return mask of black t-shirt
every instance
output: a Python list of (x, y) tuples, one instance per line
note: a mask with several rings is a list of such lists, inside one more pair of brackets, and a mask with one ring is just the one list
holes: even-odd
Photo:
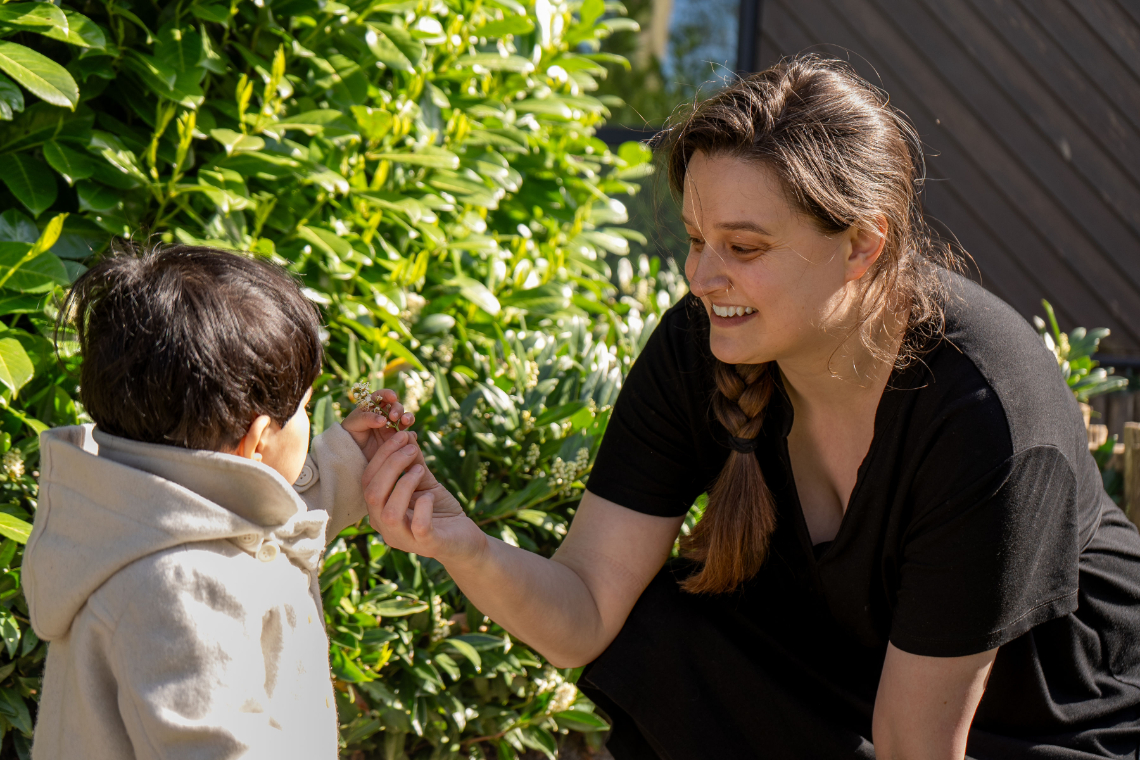
[[(930, 342), (920, 359), (892, 375), (876, 411), (874, 436), (834, 541), (813, 548), (798, 500), (786, 447), (793, 411), (781, 385), (769, 405), (756, 454), (777, 505), (777, 523), (766, 562), (756, 577), (723, 602), (754, 620), (838, 687), (873, 703), (888, 640), (901, 650), (926, 656), (961, 656), (1001, 647), (974, 725), (988, 734), (1050, 737), (1106, 727), (1125, 716), (1135, 720), (1140, 691), (1140, 536), (1103, 490), (1078, 407), (1052, 356), (1026, 321), (993, 295), (957, 275), (949, 275), (945, 335)], [(636, 511), (659, 516), (681, 516), (717, 477), (728, 455), (727, 433), (711, 413), (712, 365), (704, 307), (688, 299), (667, 312), (635, 363), (619, 396), (588, 485), (593, 493)]]

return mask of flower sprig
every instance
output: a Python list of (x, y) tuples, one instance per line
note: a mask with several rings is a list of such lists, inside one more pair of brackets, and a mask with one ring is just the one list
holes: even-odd
[(374, 396), (367, 381), (354, 383), (348, 394), (349, 398), (359, 409), (382, 416), (386, 420), (388, 429), (400, 429), (398, 421), (392, 421), (389, 416), (391, 411), (391, 404), (380, 401)]

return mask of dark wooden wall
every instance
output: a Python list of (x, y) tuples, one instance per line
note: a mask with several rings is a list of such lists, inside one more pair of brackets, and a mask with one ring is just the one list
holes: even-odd
[(1063, 326), (1109, 326), (1114, 334), (1101, 349), (1114, 353), (1140, 355), (1140, 0), (763, 0), (755, 65), (758, 70), (789, 54), (811, 51), (848, 59), (865, 78), (883, 87), (917, 127), (927, 148), (929, 179), (925, 201), (929, 215), (954, 233), (976, 262), (982, 283), (1027, 316), (1043, 313), (1039, 301), (1045, 297), (1056, 307)]

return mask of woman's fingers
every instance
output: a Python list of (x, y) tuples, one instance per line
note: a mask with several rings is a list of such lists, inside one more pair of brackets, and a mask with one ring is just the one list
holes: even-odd
[(411, 499), (425, 470), (421, 465), (415, 465), (397, 481), (381, 512), (380, 519), (380, 529), (386, 540), (392, 543), (389, 538), (395, 539), (395, 548), (402, 548), (406, 551), (414, 551), (415, 537), (408, 519), (408, 512), (411, 506)]
[(414, 539), (421, 544), (426, 544), (433, 536), (434, 500), (434, 495), (430, 492), (426, 492), (415, 500), (414, 508), (411, 525), (411, 531)]
[(414, 434), (406, 431), (392, 432), (387, 435), (379, 434), (379, 444), (367, 463), (362, 476), (362, 486), (366, 488), (375, 475), (384, 465), (387, 459), (402, 447), (415, 442)]
[(398, 479), (415, 463), (419, 453), (418, 447), (411, 443), (385, 454), (384, 449), (389, 447), (390, 441), (380, 449), (369, 465), (369, 469), (382, 458), (380, 465), (369, 474), (367, 470), (363, 481), (365, 500), (369, 507), (384, 508)]

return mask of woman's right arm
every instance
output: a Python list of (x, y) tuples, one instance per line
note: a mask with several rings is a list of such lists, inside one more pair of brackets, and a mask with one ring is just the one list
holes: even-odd
[(586, 491), (565, 540), (551, 560), (487, 536), (465, 513), (455, 498), (433, 477), (407, 433), (399, 433), (383, 445), (364, 472), (364, 486), (371, 522), (390, 547), (438, 559), (475, 607), (559, 667), (578, 667), (595, 659), (617, 635), (634, 604), (667, 559), (684, 517), (657, 517), (630, 510)]

